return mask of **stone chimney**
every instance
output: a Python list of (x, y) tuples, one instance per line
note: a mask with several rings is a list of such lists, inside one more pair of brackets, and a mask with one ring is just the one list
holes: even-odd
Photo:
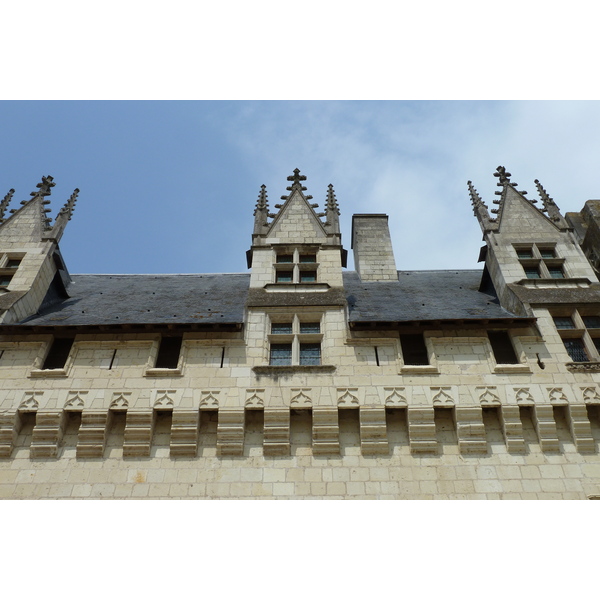
[(352, 248), (354, 252), (355, 267), (362, 281), (394, 281), (398, 279), (396, 267), (388, 224), (388, 214), (354, 214), (352, 220)]

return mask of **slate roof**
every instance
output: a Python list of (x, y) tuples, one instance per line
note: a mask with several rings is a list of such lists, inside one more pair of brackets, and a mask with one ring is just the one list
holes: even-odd
[(242, 323), (244, 318), (244, 307), (250, 279), (250, 274), (179, 274), (175, 275), (71, 275), (72, 281), (67, 288), (68, 298), (43, 310), (40, 314), (23, 321), (23, 325), (49, 326), (64, 325), (101, 325), (175, 323), (180, 324), (221, 324)]
[(500, 307), (496, 298), (478, 291), (482, 276), (482, 270), (470, 270), (448, 271), (398, 271), (398, 281), (382, 282), (362, 282), (356, 272), (344, 272), (344, 282), (348, 304), (350, 322), (402, 322), (444, 320), (503, 319), (517, 319), (518, 317)]
[[(245, 306), (250, 278), (250, 274), (185, 274), (181, 275), (73, 275), (67, 290), (69, 298), (58, 299), (35, 315), (17, 324), (31, 326), (77, 326), (139, 324), (243, 324)], [(499, 319), (514, 319), (518, 317), (501, 308), (494, 297), (478, 291), (481, 279), (481, 270), (462, 270), (458, 271), (399, 271), (399, 281), (387, 282), (361, 282), (356, 272), (344, 272), (343, 277), (351, 322), (406, 322), (440, 320)]]

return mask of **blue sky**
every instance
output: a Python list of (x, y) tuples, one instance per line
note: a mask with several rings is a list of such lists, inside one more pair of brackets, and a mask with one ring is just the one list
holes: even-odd
[(55, 177), (51, 206), (54, 216), (77, 186), (81, 190), (76, 210), (60, 245), (71, 273), (160, 273), (245, 272), (245, 252), (251, 244), (252, 215), (260, 185), (266, 183), (271, 208), (286, 191), (286, 178), (297, 166), (307, 177), (308, 192), (322, 207), (328, 183), (333, 183), (341, 210), (343, 241), (349, 251), (352, 213), (387, 212), (398, 269), (434, 269), (475, 268), (482, 235), (471, 210), (466, 184), (470, 178), (490, 208), (496, 187), (493, 172), (498, 165), (504, 165), (530, 197), (537, 197), (533, 180), (538, 178), (563, 211), (579, 210), (587, 199), (600, 197), (600, 183), (596, 176), (600, 144), (600, 104), (596, 102), (520, 101), (6, 101), (0, 103), (0, 196), (15, 187), (14, 207), (32, 192), (43, 174)]

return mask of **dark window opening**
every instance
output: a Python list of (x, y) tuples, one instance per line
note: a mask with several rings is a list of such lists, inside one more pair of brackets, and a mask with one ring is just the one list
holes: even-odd
[(276, 282), (279, 283), (291, 283), (293, 279), (293, 272), (291, 271), (277, 271), (276, 276)]
[(571, 317), (554, 317), (555, 325), (557, 329), (575, 329), (574, 323)]
[(525, 273), (527, 278), (532, 279), (539, 279), (540, 277), (540, 273), (538, 267), (524, 267)]
[(176, 369), (178, 365), (182, 342), (182, 337), (163, 337), (161, 340), (155, 365), (156, 368)]
[(300, 281), (301, 283), (312, 282), (316, 282), (317, 278), (317, 276), (316, 271), (300, 271)]
[(320, 344), (316, 343), (300, 343), (300, 365), (309, 366), (320, 365), (321, 361), (321, 351)]
[(18, 268), (21, 262), (21, 259), (9, 259), (6, 265), (6, 268), (14, 269)]
[(560, 267), (555, 267), (549, 266), (548, 269), (551, 278), (564, 278), (564, 274), (562, 268)]
[(582, 339), (564, 339), (563, 342), (567, 351), (573, 362), (588, 362), (589, 360), (585, 349), (584, 344)]
[(293, 256), (291, 255), (277, 255), (277, 257), (276, 262), (280, 264), (284, 263), (288, 264), (289, 263), (293, 263)]
[(320, 322), (314, 323), (300, 323), (300, 334), (316, 334), (320, 333)]
[(53, 342), (44, 362), (42, 369), (55, 369), (64, 368), (73, 344), (74, 338), (56, 338)]
[(287, 366), (291, 365), (292, 355), (292, 344), (271, 344), (270, 353), (270, 365), (279, 366)]
[(546, 259), (555, 258), (555, 254), (554, 249), (548, 248), (539, 248), (540, 253), (542, 258)]
[(586, 328), (591, 329), (600, 329), (600, 317), (596, 316), (583, 316), (582, 318), (584, 322)]
[(292, 334), (292, 323), (272, 323), (271, 330), (271, 334)]
[(306, 255), (300, 255), (299, 260), (300, 263), (316, 263), (316, 255), (308, 254), (304, 254)]
[(400, 334), (400, 339), (404, 362), (405, 365), (429, 365), (429, 360), (424, 338), (422, 334)]
[(495, 332), (489, 331), (488, 335), (495, 359), (498, 364), (517, 364), (519, 363), (508, 333), (504, 331), (499, 331)]
[(4, 275), (0, 276), (0, 286), (4, 287), (8, 287), (9, 286), (13, 276), (11, 275)]
[(533, 258), (532, 250), (530, 249), (517, 249), (516, 251), (519, 259), (529, 259)]

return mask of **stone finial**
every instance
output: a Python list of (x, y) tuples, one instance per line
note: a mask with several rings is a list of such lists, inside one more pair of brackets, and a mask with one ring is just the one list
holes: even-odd
[(0, 223), (4, 223), (4, 216), (5, 212), (9, 205), (15, 192), (15, 190), (11, 188), (0, 203)]
[(267, 221), (270, 215), (269, 211), (268, 200), (265, 184), (261, 185), (261, 186), (254, 213), (255, 220), (253, 233), (257, 235), (264, 234), (268, 225)]
[(293, 182), (293, 184), (300, 184), (301, 181), (305, 181), (307, 179), (305, 175), (300, 175), (300, 171), (297, 167), (293, 172), (293, 175), (287, 177), (287, 180)]
[(544, 206), (543, 212), (546, 212), (551, 220), (556, 223), (564, 223), (564, 220), (559, 208), (540, 183), (538, 179), (533, 182), (535, 182), (537, 189)]
[[(44, 198), (51, 194), (51, 188), (56, 185), (53, 181), (53, 176), (42, 176), (42, 181), (35, 186), (40, 189), (37, 191), (31, 192), (30, 195), (33, 198), (37, 197)], [(22, 201), (21, 204), (25, 204), (29, 201)], [(49, 201), (44, 201), (43, 204), (49, 204)]]
[(257, 201), (255, 210), (253, 214), (256, 215), (257, 211), (268, 211), (268, 198), (266, 190), (266, 185), (262, 184), (260, 190), (259, 195)]
[(326, 203), (326, 210), (329, 212), (334, 212), (338, 215), (340, 214), (339, 207), (335, 194), (334, 189), (332, 184), (329, 184), (328, 187)]
[[(474, 187), (471, 181), (468, 181), (467, 183), (474, 213), (484, 231), (494, 229), (496, 226), (496, 219), (490, 217), (487, 206)], [(497, 209), (492, 209), (492, 212), (498, 212)]]
[[(300, 175), (300, 171), (297, 167), (293, 172), (293, 175), (287, 177), (287, 180), (293, 182), (291, 186), (286, 187), (286, 190), (291, 191), (295, 189), (299, 190), (303, 192), (308, 189), (299, 182), (307, 180), (306, 176)], [(307, 195), (304, 197), (308, 200), (313, 198), (311, 195)], [(281, 196), (281, 199), (286, 200), (289, 196)]]
[(340, 232), (339, 216), (340, 214), (339, 208), (332, 183), (331, 185), (329, 183), (325, 205), (325, 211), (324, 215), (326, 219), (325, 225), (328, 232), (339, 234)]
[[(504, 166), (498, 166), (494, 175), (494, 176), (499, 178), (498, 186), (503, 188), (503, 191), (497, 191), (494, 193), (500, 197), (503, 193), (505, 187), (509, 186), (513, 188), (520, 194), (523, 196), (527, 196), (527, 191), (521, 190), (516, 190), (518, 183), (510, 181), (511, 173), (506, 170)], [(536, 204), (538, 202), (534, 199), (524, 198), (532, 204)], [(501, 204), (502, 200), (494, 200), (493, 202), (496, 204)], [(497, 210), (492, 210), (492, 212), (496, 213), (500, 212)]]
[(59, 212), (59, 215), (63, 214), (66, 215), (68, 220), (71, 220), (72, 214), (73, 214), (78, 195), (80, 190), (77, 187), (66, 203)]

